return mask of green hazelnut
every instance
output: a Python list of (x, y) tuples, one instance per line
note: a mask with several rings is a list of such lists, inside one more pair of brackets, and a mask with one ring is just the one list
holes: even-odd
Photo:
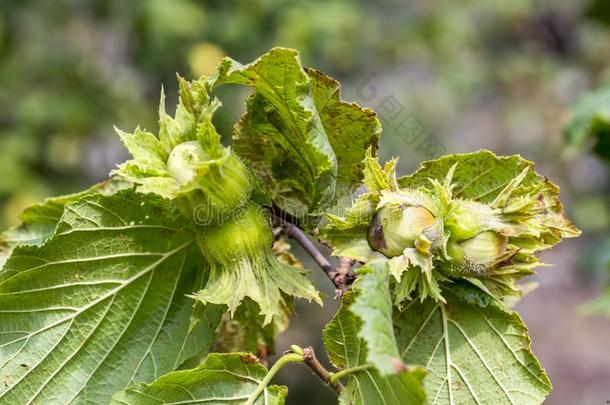
[(170, 154), (167, 163), (168, 170), (171, 176), (182, 185), (185, 185), (195, 181), (198, 175), (197, 171), (197, 167), (210, 160), (209, 156), (204, 150), (200, 142), (195, 140), (176, 145)]
[(486, 231), (478, 234), (474, 237), (460, 243), (459, 244), (463, 252), (465, 259), (470, 262), (477, 265), (485, 265), (491, 263), (506, 252), (508, 239), (507, 237), (497, 232), (491, 231)]
[(486, 204), (474, 201), (456, 199), (451, 202), (450, 208), (448, 213), (444, 218), (444, 225), (446, 230), (449, 230), (452, 238), (458, 241), (464, 241), (472, 238), (484, 231), (489, 230), (498, 230), (507, 228), (505, 224), (500, 217), (498, 211)]
[(249, 203), (238, 215), (222, 223), (205, 227), (198, 233), (198, 241), (202, 252), (210, 262), (230, 266), (246, 257), (257, 258), (263, 255), (270, 255), (274, 239), (272, 230), (264, 211), (254, 203)]
[(195, 222), (201, 225), (206, 225), (212, 223), (221, 223), (240, 209), (248, 200), (251, 194), (253, 180), (249, 170), (241, 160), (227, 148), (223, 149), (218, 157), (211, 158), (199, 141), (189, 141), (178, 145), (171, 151), (167, 163), (167, 167), (170, 174), (181, 186), (184, 191), (177, 199), (177, 204), (186, 216), (192, 216)]
[[(405, 248), (414, 247), (416, 241), (424, 231), (431, 227), (435, 224), (436, 219), (432, 213), (426, 208), (419, 206), (392, 206), (388, 205), (381, 208), (375, 215), (369, 229), (368, 239), (372, 248), (382, 253), (388, 257), (393, 257), (401, 255)], [(429, 242), (427, 234), (425, 239)]]

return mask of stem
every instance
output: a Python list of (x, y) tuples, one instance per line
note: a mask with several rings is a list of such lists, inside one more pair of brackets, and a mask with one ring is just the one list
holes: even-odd
[(299, 243), (303, 248), (316, 262), (325, 272), (330, 279), (333, 280), (332, 273), (336, 272), (334, 268), (326, 258), (315, 246), (309, 239), (305, 233), (298, 227), (289, 223), (284, 223), (283, 226), (285, 234)]
[(345, 387), (338, 381), (331, 381), (330, 373), (326, 369), (317, 359), (314, 351), (312, 347), (307, 347), (302, 349), (303, 351), (303, 363), (309, 367), (313, 373), (317, 376), (330, 388), (339, 395), (341, 394)]
[(303, 362), (304, 360), (303, 355), (298, 354), (294, 353), (285, 354), (277, 360), (260, 383), (255, 391), (249, 397), (245, 405), (252, 405), (258, 397), (265, 389), (275, 375), (286, 365), (290, 363), (297, 362)]
[(341, 256), (339, 268), (335, 269), (326, 258), (311, 241), (308, 237), (298, 226), (283, 219), (282, 217), (275, 215), (274, 217), (275, 221), (280, 224), (284, 234), (298, 242), (302, 247), (314, 260), (322, 269), (334, 285), (336, 289), (336, 297), (340, 297), (344, 294), (355, 279), (355, 275), (352, 269), (353, 261), (349, 258)]
[(365, 365), (361, 365), (345, 369), (338, 372), (330, 375), (330, 381), (332, 382), (336, 382), (340, 380), (342, 378), (352, 373), (368, 369), (373, 368), (373, 364), (363, 364)]

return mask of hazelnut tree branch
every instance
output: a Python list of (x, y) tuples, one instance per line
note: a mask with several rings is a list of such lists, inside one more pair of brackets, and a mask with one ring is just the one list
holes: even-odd
[(323, 270), (334, 285), (336, 289), (336, 297), (340, 297), (344, 294), (355, 279), (355, 274), (352, 269), (353, 261), (346, 257), (341, 257), (339, 267), (334, 268), (323, 254), (319, 250), (301, 229), (297, 226), (280, 218), (275, 218), (279, 223), (283, 234), (298, 242), (303, 248)]
[(310, 346), (302, 349), (303, 355), (303, 363), (308, 366), (313, 373), (318, 377), (331, 389), (339, 395), (341, 394), (344, 389), (343, 384), (339, 381), (331, 382), (331, 375), (328, 371), (317, 359), (314, 352), (313, 348)]

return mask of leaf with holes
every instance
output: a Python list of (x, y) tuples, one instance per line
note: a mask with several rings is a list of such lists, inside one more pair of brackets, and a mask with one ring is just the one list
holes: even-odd
[(212, 79), (213, 84), (229, 83), (247, 85), (254, 87), (254, 93), (248, 98), (246, 112), (237, 125), (234, 137), (234, 146), (237, 153), (251, 162), (254, 169), (270, 188), (274, 202), (285, 211), (298, 218), (310, 216), (317, 217), (338, 198), (346, 195), (362, 181), (362, 162), (367, 148), (377, 149), (381, 127), (374, 111), (341, 100), (339, 82), (313, 69), (303, 69), (298, 53), (293, 49), (275, 48), (250, 64), (244, 65), (226, 57), (219, 66), (217, 75)]
[(311, 80), (313, 99), (326, 135), (336, 155), (338, 167), (335, 197), (337, 199), (350, 194), (353, 189), (362, 183), (365, 153), (369, 147), (376, 154), (381, 130), (381, 125), (374, 111), (361, 107), (355, 103), (349, 103), (342, 100), (339, 82), (321, 72), (307, 67), (306, 71)]
[(247, 110), (236, 127), (234, 146), (236, 152), (251, 162), (257, 174), (269, 184), (274, 201), (283, 209), (294, 216), (319, 215), (334, 199), (337, 171), (337, 159), (325, 132), (314, 103), (310, 79), (301, 65), (297, 52), (289, 49), (275, 48), (249, 65), (243, 65), (227, 57), (220, 64), (214, 84), (227, 83), (249, 85), (256, 90), (247, 100)]
[(414, 301), (395, 317), (396, 336), (403, 361), (424, 366), (429, 371), (424, 383), (431, 404), (535, 404), (542, 403), (551, 390), (551, 384), (536, 358), (530, 350), (530, 342), (527, 330), (518, 314), (503, 307), (485, 294), (470, 287), (456, 285), (447, 296), (446, 305), (429, 299), (422, 303)]
[(210, 306), (206, 318), (188, 333), (193, 302), (185, 295), (198, 289), (202, 283), (202, 260), (195, 247), (193, 234), (185, 229), (185, 221), (163, 200), (129, 192), (122, 192), (110, 197), (91, 195), (66, 205), (54, 235), (41, 246), (16, 247), (0, 275), (0, 403), (104, 403), (116, 391), (134, 382), (150, 381), (174, 369), (211, 342), (221, 313)]

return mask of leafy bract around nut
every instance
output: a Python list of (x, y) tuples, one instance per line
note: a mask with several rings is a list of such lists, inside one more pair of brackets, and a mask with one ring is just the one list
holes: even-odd
[(322, 232), (322, 237), (333, 246), (335, 255), (348, 256), (360, 261), (382, 258), (388, 261), (390, 271), (397, 283), (395, 294), (397, 304), (415, 296), (422, 300), (429, 296), (443, 302), (442, 285), (457, 279), (465, 279), (497, 297), (520, 293), (515, 282), (541, 265), (535, 255), (537, 251), (551, 247), (565, 237), (577, 236), (579, 232), (566, 217), (558, 197), (558, 187), (534, 172), (533, 164), (517, 156), (502, 158), (486, 151), (462, 155), (454, 155), (427, 162), (415, 174), (396, 180), (394, 172), (395, 161), (390, 161), (383, 169), (369, 153), (365, 161), (365, 183), (369, 190), (357, 199), (344, 217), (329, 216), (329, 223)]
[(229, 58), (222, 60), (216, 76), (210, 81), (215, 85), (223, 83), (243, 84), (254, 87), (254, 92), (247, 100), (245, 114), (236, 126), (234, 137), (234, 146), (237, 153), (249, 161), (257, 174), (269, 187), (272, 198), (276, 205), (296, 218), (302, 219), (307, 217), (314, 221), (338, 198), (360, 183), (362, 177), (360, 163), (368, 146), (376, 149), (381, 128), (374, 112), (340, 100), (339, 83), (320, 72), (302, 67), (297, 52), (291, 49), (275, 48), (251, 64), (243, 65)]
[(273, 241), (272, 230), (261, 208), (251, 201), (251, 192), (255, 180), (249, 169), (235, 153), (220, 143), (220, 138), (212, 122), (212, 116), (220, 106), (220, 101), (210, 98), (211, 83), (206, 78), (190, 83), (180, 78), (180, 101), (173, 119), (166, 114), (161, 100), (159, 138), (138, 128), (132, 135), (118, 131), (134, 158), (122, 165), (116, 172), (134, 182), (140, 193), (154, 193), (173, 201), (185, 216), (195, 222), (198, 244), (210, 270), (207, 285), (194, 296), (202, 303), (227, 304), (232, 315), (245, 297), (249, 297), (259, 305), (265, 324), (269, 324), (274, 316), (281, 318), (286, 313), (286, 302), (282, 294), (320, 301), (318, 293), (300, 269), (281, 263), (272, 250)]
[(246, 203), (251, 195), (253, 183), (249, 170), (244, 164), (230, 149), (221, 144), (220, 137), (212, 123), (212, 117), (221, 104), (217, 99), (213, 99), (209, 97), (210, 85), (204, 80), (188, 82), (179, 77), (180, 99), (174, 119), (165, 113), (163, 92), (159, 110), (159, 137), (137, 127), (133, 134), (117, 130), (123, 142), (134, 158), (122, 165), (114, 172), (135, 183), (139, 192), (157, 194), (165, 198), (173, 199), (185, 214), (200, 223), (222, 222), (229, 214)]
[(282, 295), (301, 297), (321, 303), (318, 293), (301, 269), (282, 263), (275, 255), (272, 249), (274, 238), (266, 216), (261, 208), (250, 203), (239, 215), (221, 224), (208, 226), (198, 232), (199, 245), (210, 266), (210, 276), (205, 288), (193, 296), (202, 303), (227, 304), (230, 312), (234, 313), (245, 297), (249, 297), (260, 306), (261, 313), (264, 317), (264, 325), (270, 323), (274, 317), (283, 317), (287, 304)]

